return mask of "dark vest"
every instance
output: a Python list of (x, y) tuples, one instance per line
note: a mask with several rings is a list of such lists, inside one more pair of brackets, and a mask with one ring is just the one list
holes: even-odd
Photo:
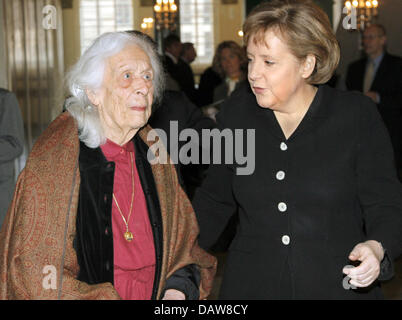
[[(115, 164), (107, 161), (102, 152), (100, 147), (93, 149), (87, 147), (84, 143), (80, 142), (79, 168), (81, 179), (76, 224), (76, 236), (74, 240), (74, 244), (80, 269), (77, 279), (90, 284), (109, 282), (113, 284), (114, 280), (114, 267), (112, 221), (111, 216), (113, 187)], [(145, 197), (154, 239), (156, 266), (154, 284), (151, 299), (156, 299), (162, 263), (162, 221), (157, 192), (150, 164), (147, 160), (148, 147), (137, 134), (132, 140), (135, 148), (135, 161)]]

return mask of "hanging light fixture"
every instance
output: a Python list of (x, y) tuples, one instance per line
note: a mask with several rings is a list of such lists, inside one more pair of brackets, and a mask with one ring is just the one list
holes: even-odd
[(152, 17), (146, 17), (148, 18), (143, 18), (143, 20), (141, 24), (141, 28), (143, 32), (149, 35), (150, 35), (151, 32), (153, 28), (154, 20)]
[(364, 30), (368, 26), (374, 22), (378, 15), (379, 0), (348, 0), (343, 3), (347, 9), (347, 15), (355, 14), (357, 25), (357, 30)]
[(177, 5), (176, 5), (174, 0), (157, 0), (154, 6), (155, 18), (155, 23), (157, 30), (161, 30), (166, 29), (164, 30), (174, 31), (176, 28), (176, 17), (178, 9)]

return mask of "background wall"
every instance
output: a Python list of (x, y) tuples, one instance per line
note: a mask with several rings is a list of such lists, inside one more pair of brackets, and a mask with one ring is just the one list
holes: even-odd
[(5, 28), (4, 22), (5, 22), (4, 18), (3, 1), (5, 0), (0, 0), (0, 87), (4, 88), (8, 88), (8, 84), (6, 67), (7, 63), (6, 56), (6, 46), (5, 39), (4, 26)]
[(79, 12), (79, 0), (72, 0), (72, 8), (64, 9), (62, 10), (63, 24), (63, 34), (64, 56), (64, 65), (65, 71), (68, 71), (69, 67), (73, 65), (77, 61), (80, 56), (80, 35)]
[(242, 25), (244, 21), (245, 14), (245, 2), (241, 0), (234, 4), (224, 4), (220, 1), (214, 1), (214, 27), (215, 47), (221, 42), (227, 40), (233, 40), (242, 45), (242, 38), (238, 35), (238, 31), (242, 30)]
[[(339, 88), (344, 88), (343, 79), (347, 69), (347, 67), (351, 62), (360, 58), (362, 54), (361, 47), (361, 41), (359, 32), (355, 31), (347, 31), (342, 26), (342, 19), (346, 16), (342, 15), (342, 11), (344, 0), (314, 0), (328, 15), (333, 24), (336, 35), (341, 47), (341, 59), (337, 73), (340, 77), (338, 84)], [(402, 0), (379, 0), (379, 16), (377, 22), (385, 26), (387, 33), (387, 46), (388, 52), (395, 55), (402, 56), (402, 39), (401, 35), (402, 25)], [(249, 13), (252, 8), (262, 2), (261, 0), (246, 0), (246, 13)]]
[[(64, 55), (65, 70), (67, 70), (77, 61), (81, 54), (80, 47), (80, 23), (79, 0), (72, 0), (72, 8), (64, 8), (62, 13), (63, 17), (63, 29), (64, 45), (64, 49), (65, 57)], [(142, 7), (139, 0), (133, 0), (133, 9), (134, 29), (141, 30), (141, 23), (143, 18), (148, 17), (153, 17), (153, 6)]]
[[(222, 4), (222, 0), (213, 0), (214, 24), (215, 24), (214, 35), (215, 47), (222, 41), (227, 40), (232, 40), (242, 44), (242, 38), (238, 35), (238, 31), (241, 30), (245, 15), (245, 8), (246, 0), (239, 0), (234, 4)], [(62, 13), (63, 17), (63, 31), (64, 53), (64, 65), (66, 71), (77, 61), (80, 56), (80, 35), (79, 12), (79, 0), (72, 0), (72, 8), (64, 9)], [(141, 30), (141, 24), (144, 17), (153, 17), (153, 6), (141, 6), (140, 0), (133, 0), (133, 9), (134, 29)], [(206, 67), (205, 65), (192, 66), (197, 75)], [(149, 35), (153, 36), (153, 32)]]
[[(401, 35), (402, 23), (401, 19), (402, 15), (402, 0), (380, 0), (379, 14), (377, 22), (385, 26), (387, 33), (387, 46), (388, 52), (395, 55), (402, 56), (402, 39)], [(358, 59), (362, 56), (360, 33), (356, 31), (349, 31), (344, 29), (342, 25), (342, 20), (345, 16), (340, 12), (335, 13), (341, 16), (339, 24), (336, 33), (336, 35), (341, 47), (341, 58), (337, 73), (341, 78), (337, 86), (344, 89), (344, 79), (347, 67), (351, 62)]]
[[(222, 0), (214, 0), (214, 19), (215, 23), (214, 40), (216, 47), (221, 41), (228, 40), (233, 40), (242, 45), (242, 38), (236, 33), (240, 30), (245, 17), (252, 8), (261, 2), (261, 0), (239, 0), (234, 4), (222, 4)], [(343, 0), (315, 0), (326, 12), (334, 22), (340, 21), (337, 30), (337, 37), (341, 46), (341, 60), (338, 73), (343, 75), (348, 64), (360, 56), (359, 46), (360, 40), (357, 32), (348, 32), (342, 28), (341, 15)], [(79, 58), (80, 54), (79, 4), (79, 0), (72, 0), (73, 6), (71, 9), (63, 9), (63, 31), (64, 53), (64, 65), (66, 70)], [(388, 33), (388, 47), (390, 52), (398, 55), (402, 55), (402, 50), (400, 32), (402, 24), (400, 18), (402, 15), (402, 0), (381, 0), (379, 10), (380, 16), (378, 21), (386, 26)], [(134, 28), (140, 31), (140, 26), (143, 18), (148, 17), (153, 17), (153, 6), (141, 6), (140, 0), (133, 0), (133, 6)], [(0, 42), (0, 62), (4, 60), (4, 45)], [(0, 72), (0, 86), (6, 84), (6, 79), (3, 72)], [(195, 72), (198, 73), (206, 66), (193, 66)], [(2, 36), (0, 23), (0, 40)], [(3, 63), (0, 63), (0, 68), (2, 68)], [(4, 1), (5, 0), (0, 0), (0, 4)]]
[[(332, 9), (333, 1), (335, 0), (314, 0), (317, 4), (321, 6), (326, 12), (331, 20), (332, 20)], [(260, 0), (245, 0), (246, 13), (248, 14), (253, 8), (254, 7), (260, 3), (264, 1)]]

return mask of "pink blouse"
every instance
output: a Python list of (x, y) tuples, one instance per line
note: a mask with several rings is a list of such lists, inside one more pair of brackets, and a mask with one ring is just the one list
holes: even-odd
[(149, 219), (146, 202), (135, 163), (135, 155), (133, 143), (129, 141), (125, 146), (120, 146), (109, 140), (105, 144), (101, 146), (103, 153), (108, 161), (113, 161), (115, 165), (114, 182), (113, 191), (120, 208), (127, 222), (129, 213), (132, 194), (131, 153), (134, 169), (134, 200), (132, 213), (128, 222), (129, 230), (133, 235), (133, 239), (130, 243), (123, 237), (126, 230), (126, 225), (122, 217), (114, 200), (112, 206), (112, 222), (114, 253), (114, 286), (121, 298), (125, 300), (145, 300), (151, 298), (155, 272), (155, 252), (153, 235)]

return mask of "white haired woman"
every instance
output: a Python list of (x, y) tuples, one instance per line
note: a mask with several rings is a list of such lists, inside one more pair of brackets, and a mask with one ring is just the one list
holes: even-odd
[(146, 159), (151, 144), (146, 138), (151, 129), (147, 124), (154, 102), (160, 98), (163, 87), (163, 71), (153, 46), (140, 35), (118, 32), (101, 35), (87, 50), (68, 74), (68, 83), (71, 96), (66, 103), (67, 111), (54, 120), (37, 141), (18, 180), (13, 200), (0, 235), (0, 299), (202, 299), (208, 295), (216, 266), (215, 259), (199, 248), (196, 242), (198, 228), (192, 207), (178, 183), (176, 172), (172, 165), (150, 164)]

